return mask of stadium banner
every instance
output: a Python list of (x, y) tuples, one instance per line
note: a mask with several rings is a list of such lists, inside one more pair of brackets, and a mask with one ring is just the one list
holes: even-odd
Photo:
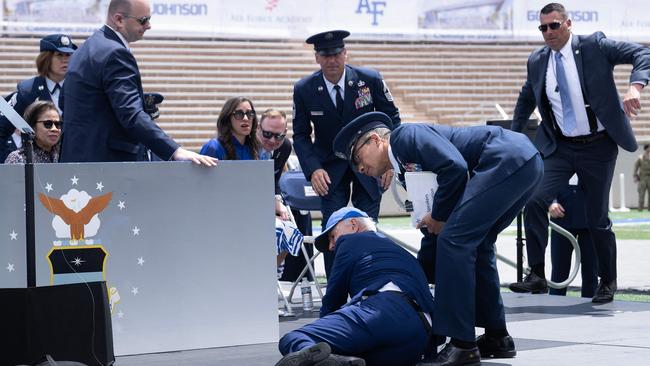
[[(348, 29), (357, 38), (406, 39), (495, 40), (501, 39), (528, 40), (541, 40), (537, 26), (539, 22), (539, 10), (550, 0), (416, 0), (410, 1), (388, 0), (240, 0), (236, 2), (221, 0), (151, 0), (152, 26), (151, 35), (231, 36), (249, 38), (302, 38), (320, 31), (335, 29)], [(88, 32), (103, 25), (109, 0), (3, 0), (3, 32)], [(613, 12), (610, 0), (569, 0), (563, 1), (572, 19), (575, 33), (584, 34), (599, 30), (616, 39), (644, 41), (650, 40), (650, 13), (643, 11), (646, 0), (620, 0)]]

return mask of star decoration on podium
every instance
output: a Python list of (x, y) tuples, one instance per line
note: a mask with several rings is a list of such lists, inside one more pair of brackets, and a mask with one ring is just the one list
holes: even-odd
[(10, 234), (9, 232), (10, 240), (17, 240), (17, 236), (18, 234), (14, 231), (16, 230), (12, 230), (12, 231)]
[(100, 182), (96, 183), (96, 189), (100, 191), (101, 193), (104, 187), (102, 183), (103, 182)]
[(78, 178), (75, 176), (74, 176), (70, 179), (72, 184), (73, 185), (78, 185)]
[(134, 236), (139, 236), (140, 230), (136, 225), (132, 230)]
[(134, 296), (138, 294), (139, 292), (139, 291), (137, 287), (133, 287), (131, 291), (131, 292)]
[(144, 257), (139, 257), (138, 260), (138, 265), (143, 266), (145, 262), (146, 261), (142, 258)]
[(49, 183), (46, 183), (45, 189), (49, 192), (50, 192), (54, 189), (53, 188), (52, 184), (48, 182)]
[(8, 272), (12, 272), (15, 271), (14, 264), (10, 263), (9, 262), (6, 268)]
[(124, 209), (125, 209), (125, 202), (123, 201), (119, 201), (118, 205), (117, 206), (120, 210), (120, 211)]

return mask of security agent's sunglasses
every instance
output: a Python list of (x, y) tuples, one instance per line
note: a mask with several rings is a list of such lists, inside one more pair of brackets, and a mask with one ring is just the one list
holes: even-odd
[(235, 110), (232, 114), (236, 120), (243, 120), (245, 115), (250, 121), (256, 117), (256, 112), (253, 110), (245, 111), (247, 112), (240, 110)]
[(45, 128), (47, 129), (51, 129), (53, 125), (58, 129), (60, 130), (62, 126), (63, 122), (62, 121), (54, 120), (39, 120), (41, 121), (37, 121), (37, 123), (42, 123)]
[(286, 136), (286, 132), (284, 133), (276, 133), (269, 131), (263, 130), (262, 128), (261, 133), (262, 131), (262, 136), (267, 139), (274, 139), (278, 141), (283, 140)]
[(561, 26), (566, 20), (562, 21), (563, 22), (556, 21), (546, 24), (542, 24), (538, 26), (538, 29), (543, 33), (545, 33), (549, 28), (552, 30), (558, 30)]
[(136, 17), (128, 14), (123, 14), (125, 13), (121, 14), (126, 18), (130, 18), (133, 19), (141, 25), (143, 26), (148, 23), (150, 22), (151, 16)]

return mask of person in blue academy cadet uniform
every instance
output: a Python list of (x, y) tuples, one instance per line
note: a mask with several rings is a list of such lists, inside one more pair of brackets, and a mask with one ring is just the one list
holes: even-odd
[[(406, 171), (434, 172), (438, 187), (434, 195), (431, 212), (420, 219), (419, 227), (426, 227), (429, 232), (438, 235), (435, 267), (436, 283), (433, 319), (433, 333), (440, 336), (450, 336), (451, 340), (434, 360), (421, 365), (479, 365), (481, 357), (514, 357), (516, 353), (514, 342), (507, 332), (496, 264), (495, 243), (498, 234), (511, 223), (537, 187), (542, 178), (543, 163), (539, 153), (524, 135), (493, 126), (482, 126), (462, 128), (416, 123), (403, 124), (392, 129), (391, 118), (380, 112), (372, 112), (359, 117), (343, 128), (336, 137), (333, 148), (337, 156), (346, 160), (359, 172), (371, 176), (380, 176), (390, 169), (395, 169), (401, 181)], [(485, 334), (475, 339), (475, 326), (485, 328)]]
[[(546, 292), (544, 263), (548, 234), (548, 206), (573, 174), (577, 175), (584, 190), (588, 225), (596, 249), (600, 281), (592, 302), (605, 303), (612, 301), (617, 288), (616, 241), (608, 214), (609, 193), (619, 147), (632, 152), (638, 148), (629, 118), (637, 115), (641, 107), (640, 92), (650, 79), (650, 49), (642, 45), (608, 39), (601, 31), (585, 36), (572, 34), (572, 21), (563, 5), (552, 2), (541, 9), (538, 26), (546, 45), (532, 52), (527, 63), (527, 78), (520, 92), (514, 112), (512, 130), (521, 131), (534, 109), (538, 108), (542, 118), (535, 137), (535, 145), (544, 157), (545, 176), (540, 188), (526, 207), (524, 217), (528, 263), (533, 271), (523, 280), (510, 285), (511, 290), (517, 292)], [(614, 67), (621, 64), (631, 64), (630, 85), (621, 102), (613, 74)]]
[[(549, 207), (549, 213), (553, 221), (577, 238), (581, 256), (581, 269), (582, 283), (581, 296), (590, 298), (594, 295), (598, 281), (597, 274), (597, 265), (594, 246), (587, 224), (583, 191), (572, 178)], [(571, 266), (571, 255), (574, 247), (568, 239), (555, 231), (551, 232), (551, 259), (552, 265), (551, 280), (555, 282), (562, 282), (568, 278)], [(558, 289), (551, 288), (549, 293), (553, 295), (566, 295), (566, 288)]]
[(130, 43), (140, 40), (151, 27), (151, 7), (148, 0), (111, 0), (108, 6), (108, 12), (105, 25), (91, 35), (75, 53), (70, 61), (64, 91), (66, 111), (60, 162), (101, 162), (140, 161), (149, 160), (147, 149), (163, 160), (191, 161), (200, 165), (215, 166), (217, 160), (182, 148), (158, 127), (146, 111), (140, 74), (137, 63), (129, 47)]
[(424, 274), (413, 256), (388, 238), (376, 232), (374, 221), (364, 212), (352, 207), (344, 207), (332, 213), (323, 232), (315, 240), (316, 247), (323, 252), (331, 251), (336, 254), (320, 312), (320, 319), (284, 335), (279, 342), (279, 350), (284, 356), (275, 366), (339, 365), (406, 366), (414, 365), (421, 359), (430, 344), (431, 314), (435, 305)]
[(232, 97), (227, 100), (222, 107), (217, 120), (217, 137), (210, 140), (202, 147), (200, 154), (202, 154), (223, 160), (257, 160), (260, 156), (260, 143), (256, 136), (258, 120), (252, 101), (244, 97)]
[[(77, 47), (67, 35), (61, 34), (52, 34), (40, 39), (40, 52), (36, 58), (35, 64), (39, 75), (22, 81), (17, 84), (16, 91), (7, 96), (6, 99), (19, 115), (23, 116), (27, 107), (37, 100), (53, 101), (60, 115), (63, 109), (62, 89), (64, 82), (70, 56), (74, 53)], [(0, 115), (0, 140), (3, 144), (0, 154), (0, 161), (4, 162), (5, 159), (10, 152), (20, 147), (21, 143), (18, 138), (13, 138), (15, 128), (6, 117)]]
[[(293, 93), (294, 109), (293, 129), (294, 148), (305, 176), (311, 183), (315, 192), (322, 197), (322, 224), (323, 228), (332, 212), (347, 205), (351, 197), (352, 204), (366, 212), (375, 220), (378, 216), (382, 191), (389, 187), (394, 172), (388, 171), (379, 180), (361, 175), (352, 171), (347, 163), (336, 159), (332, 151), (332, 143), (338, 131), (356, 117), (371, 111), (381, 111), (389, 115), (394, 125), (398, 125), (400, 121), (399, 111), (385, 82), (379, 72), (371, 69), (346, 65), (347, 53), (343, 39), (351, 34), (342, 30), (335, 30), (315, 34), (307, 39), (306, 43), (314, 45), (316, 62), (320, 65), (320, 70), (302, 79), (295, 84)], [(328, 275), (333, 259), (333, 254), (324, 252), (325, 270)], [(315, 137), (312, 142), (312, 130)]]

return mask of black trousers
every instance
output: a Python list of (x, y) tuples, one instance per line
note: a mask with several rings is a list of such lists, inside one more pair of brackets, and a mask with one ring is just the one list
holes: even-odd
[(577, 143), (558, 139), (556, 151), (544, 159), (544, 175), (543, 180), (533, 198), (526, 206), (524, 219), (528, 260), (530, 266), (544, 263), (544, 255), (548, 239), (548, 208), (552, 200), (566, 185), (571, 176), (575, 173), (579, 179), (579, 184), (583, 188), (586, 202), (587, 222), (594, 244), (598, 263), (599, 276), (603, 281), (608, 282), (616, 279), (617, 274), (616, 265), (616, 241), (615, 236), (611, 229), (611, 222), (608, 216), (609, 193), (613, 176), (618, 151), (618, 147), (606, 134), (603, 138), (587, 143)]

